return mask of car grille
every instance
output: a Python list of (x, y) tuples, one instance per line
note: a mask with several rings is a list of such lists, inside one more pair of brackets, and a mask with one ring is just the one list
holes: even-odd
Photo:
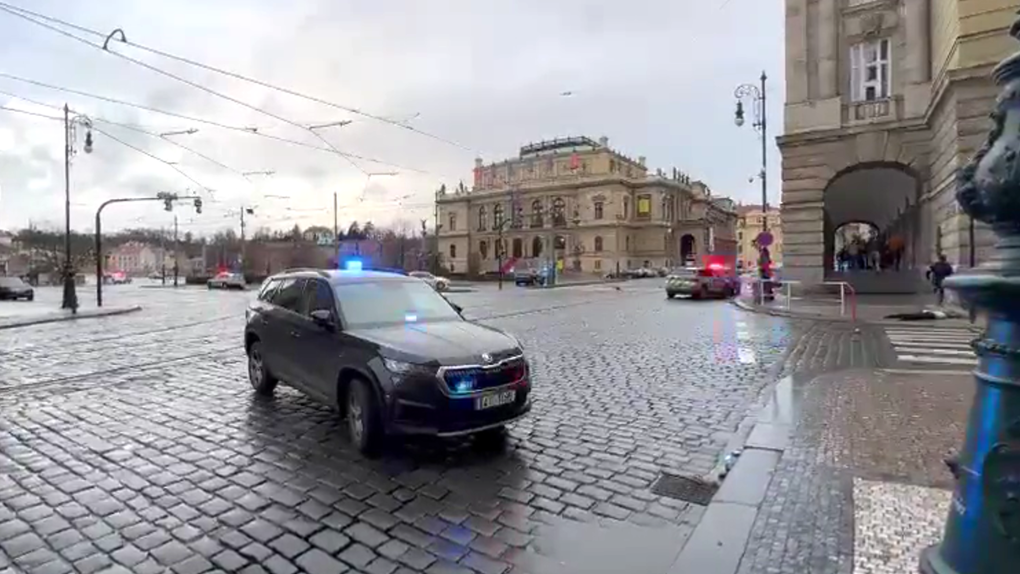
[(470, 366), (450, 368), (444, 370), (442, 378), (448, 389), (453, 392), (465, 392), (462, 390), (458, 391), (459, 384), (466, 381), (470, 382), (470, 390), (474, 391), (487, 389), (506, 385), (527, 377), (527, 364), (523, 357), (517, 357), (495, 365), (485, 367), (481, 366)]

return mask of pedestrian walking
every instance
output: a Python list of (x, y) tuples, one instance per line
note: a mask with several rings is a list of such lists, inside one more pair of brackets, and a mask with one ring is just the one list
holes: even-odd
[(944, 304), (945, 293), (943, 285), (945, 278), (951, 276), (954, 272), (952, 266), (948, 263), (945, 255), (939, 255), (938, 261), (930, 266), (926, 273), (926, 277), (932, 284), (937, 297), (937, 302), (940, 306)]
[(898, 271), (901, 269), (901, 265), (903, 252), (905, 246), (903, 237), (898, 234), (894, 234), (889, 240), (889, 248), (891, 255), (893, 267)]

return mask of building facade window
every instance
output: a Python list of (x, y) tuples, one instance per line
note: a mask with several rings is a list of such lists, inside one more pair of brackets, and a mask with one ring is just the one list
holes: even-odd
[(479, 242), (479, 251), (481, 259), (485, 260), (488, 259), (488, 242), (483, 240)]
[(638, 218), (649, 218), (651, 215), (651, 196), (646, 194), (637, 196), (637, 212), (636, 214)]
[(594, 262), (594, 270), (599, 272), (602, 268), (602, 261), (597, 259)]
[(456, 213), (450, 213), (449, 216), (449, 231), (455, 231), (456, 229), (456, 224), (457, 222), (456, 217)]
[(449, 254), (450, 258), (456, 258), (457, 256), (456, 244), (451, 243), (449, 247)]
[(477, 227), (478, 231), (485, 231), (487, 228), (487, 211), (484, 205), (478, 208), (478, 223)]
[(850, 84), (852, 101), (860, 102), (880, 100), (891, 97), (891, 46), (888, 37), (876, 40), (871, 40), (851, 46), (850, 56), (851, 80)]
[(625, 237), (625, 250), (629, 252), (630, 250), (631, 243), (631, 239), (629, 235)]
[(623, 198), (623, 219), (625, 220), (629, 219), (630, 202), (628, 197)]
[(493, 208), (493, 229), (498, 230), (503, 225), (504, 217), (503, 204), (496, 204)]
[(540, 237), (534, 237), (532, 241), (532, 257), (540, 257), (542, 254), (542, 241)]
[(594, 204), (594, 220), (602, 220), (604, 216), (604, 203), (601, 201), (596, 201)]
[(557, 227), (566, 227), (565, 208), (565, 202), (562, 198), (558, 197), (553, 200), (552, 209), (552, 213), (553, 225)]
[(531, 206), (531, 228), (539, 228), (543, 226), (542, 201), (537, 199), (532, 201)]
[(519, 238), (514, 238), (512, 245), (512, 257), (517, 258), (523, 257), (523, 241)]
[(596, 236), (594, 239), (594, 251), (599, 252), (603, 251), (603, 238), (600, 236)]

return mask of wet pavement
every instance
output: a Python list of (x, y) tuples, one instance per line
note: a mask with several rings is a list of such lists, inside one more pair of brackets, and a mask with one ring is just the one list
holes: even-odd
[(657, 279), (616, 286), (597, 285), (544, 291), (480, 286), (475, 292), (450, 294), (469, 317), (509, 331), (521, 339), (534, 367), (536, 406), (531, 416), (513, 427), (504, 449), (488, 452), (467, 440), (394, 442), (380, 459), (367, 461), (347, 446), (342, 423), (332, 410), (284, 388), (271, 400), (257, 400), (248, 389), (241, 339), (244, 307), (253, 294), (115, 286), (106, 293), (111, 305), (142, 305), (143, 311), (129, 315), (0, 331), (0, 571), (15, 567), (29, 572), (114, 571), (157, 572), (479, 572), (484, 574), (574, 572), (666, 572), (706, 510), (649, 492), (659, 473), (708, 474), (745, 420), (753, 416), (778, 373), (809, 365), (819, 369), (855, 364), (854, 354), (811, 347), (819, 338), (784, 319), (744, 313), (724, 302), (666, 301)]
[(895, 373), (880, 369), (847, 369), (826, 374), (794, 372), (776, 387), (780, 412), (761, 414), (764, 421), (780, 420), (789, 430), (786, 442), (778, 447), (781, 456), (756, 517), (740, 567), (739, 573), (888, 574), (916, 571), (920, 551), (940, 538), (953, 479), (941, 460), (960, 445), (975, 383), (967, 374)]

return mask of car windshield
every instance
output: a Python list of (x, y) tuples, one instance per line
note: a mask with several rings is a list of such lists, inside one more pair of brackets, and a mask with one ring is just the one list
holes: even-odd
[(12, 288), (17, 287), (21, 287), (25, 286), (24, 282), (20, 278), (14, 277), (0, 277), (0, 287), (7, 287)]
[(420, 282), (404, 281), (381, 281), (338, 284), (334, 287), (345, 320), (349, 328), (377, 327), (410, 323), (421, 323), (439, 321), (460, 320), (460, 316), (451, 306), (447, 300), (426, 284)]
[(433, 276), (429, 273), (425, 272), (412, 272), (408, 274), (413, 277), (420, 278), (430, 278)]

